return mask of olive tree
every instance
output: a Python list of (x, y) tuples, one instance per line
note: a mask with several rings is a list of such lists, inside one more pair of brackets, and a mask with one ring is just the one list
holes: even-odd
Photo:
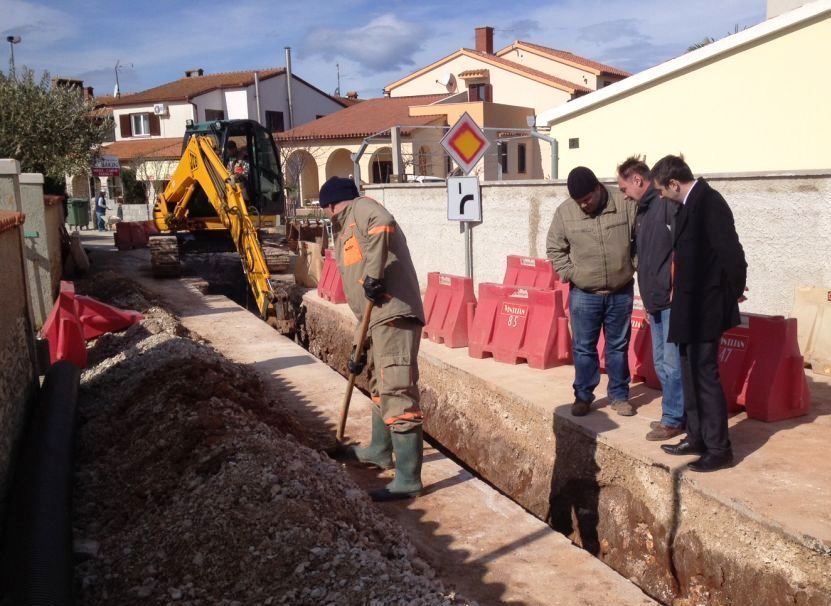
[(95, 117), (93, 101), (84, 99), (81, 89), (52, 86), (47, 71), (38, 80), (32, 70), (25, 68), (15, 74), (0, 74), (0, 158), (13, 158), (19, 160), (22, 172), (38, 172), (61, 180), (66, 174), (87, 174), (102, 143), (111, 129), (111, 119)]

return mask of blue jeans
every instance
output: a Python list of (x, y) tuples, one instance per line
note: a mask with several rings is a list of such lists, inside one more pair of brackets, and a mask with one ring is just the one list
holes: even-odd
[(95, 212), (96, 222), (96, 226), (97, 230), (102, 231), (106, 230), (106, 226), (105, 213)]
[(683, 390), (680, 351), (677, 344), (667, 342), (670, 319), (670, 309), (666, 309), (659, 312), (649, 314), (650, 330), (652, 341), (653, 362), (663, 390), (661, 423), (668, 427), (684, 427), (685, 420)]
[(599, 361), (597, 346), (602, 326), (606, 342), (605, 358), (608, 381), (608, 397), (612, 400), (628, 400), (630, 378), (628, 351), (631, 332), (631, 317), (633, 305), (633, 287), (630, 286), (612, 294), (596, 294), (584, 291), (572, 285), (569, 297), (572, 337), (572, 346), (575, 369), (574, 393), (576, 398), (591, 403), (594, 399), (594, 390), (600, 382)]

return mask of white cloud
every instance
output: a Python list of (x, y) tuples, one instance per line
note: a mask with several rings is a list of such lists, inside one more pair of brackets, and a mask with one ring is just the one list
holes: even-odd
[(420, 50), (427, 30), (421, 25), (403, 21), (391, 14), (386, 14), (370, 20), (366, 25), (347, 30), (338, 30), (326, 28), (314, 28), (307, 34), (304, 45), (310, 53), (317, 53), (329, 58), (342, 56), (351, 59), (369, 70), (389, 71), (403, 67), (415, 65), (413, 55)]

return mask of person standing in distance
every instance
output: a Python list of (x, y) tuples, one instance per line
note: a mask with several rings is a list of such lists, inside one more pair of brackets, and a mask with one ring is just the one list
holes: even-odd
[(634, 239), (637, 204), (616, 191), (612, 192), (602, 185), (590, 169), (581, 166), (573, 169), (568, 175), (567, 184), (570, 197), (557, 208), (547, 235), (547, 255), (563, 281), (571, 284), (569, 299), (575, 378), (573, 386), (575, 397), (571, 412), (575, 416), (583, 416), (589, 412), (600, 377), (597, 347), (601, 328), (606, 340), (605, 356), (608, 379), (608, 395), (612, 409), (622, 416), (633, 416), (635, 412), (629, 401), (630, 376), (628, 358), (633, 301)]
[(680, 156), (668, 155), (658, 161), (652, 170), (653, 183), (661, 196), (680, 205), (673, 234), (674, 250), (674, 275), (668, 340), (680, 346), (685, 408), (687, 420), (687, 438), (674, 445), (662, 445), (663, 451), (675, 455), (700, 454), (699, 459), (689, 464), (689, 470), (706, 472), (732, 466), (733, 458), (727, 423), (727, 406), (719, 377), (718, 350), (722, 333), (740, 323), (738, 304), (744, 298), (747, 264), (735, 227), (732, 213), (724, 198), (703, 179), (695, 179), (690, 168)]
[(650, 325), (654, 366), (662, 387), (662, 416), (660, 421), (654, 422), (646, 436), (649, 441), (663, 441), (684, 433), (685, 420), (679, 346), (668, 341), (670, 310), (672, 249), (672, 237), (671, 230), (677, 207), (659, 196), (651, 181), (649, 168), (644, 161), (637, 157), (630, 157), (617, 167), (619, 190), (628, 198), (638, 202), (636, 225), (638, 262), (637, 273), (639, 291)]
[(106, 199), (104, 191), (102, 189), (97, 196), (95, 206), (96, 227), (98, 231), (106, 231), (106, 219), (105, 219), (107, 207)]
[(375, 200), (360, 195), (354, 181), (332, 176), (320, 189), (319, 205), (331, 219), (335, 237), (334, 254), (341, 275), (348, 304), (360, 323), (363, 318), (366, 299), (374, 302), (369, 325), (369, 346), (365, 357), (355, 359), (355, 346), (348, 362), (349, 371), (359, 375), (367, 364), (370, 370), (370, 390), (372, 397), (372, 438), (369, 446), (350, 450), (350, 455), (363, 463), (382, 468), (392, 468), (394, 454), (395, 479), (383, 489), (369, 492), (375, 502), (417, 497), (422, 491), (421, 472), (423, 457), (422, 415), (419, 404), (417, 360), (424, 315), (418, 281), (404, 234), (391, 214)]

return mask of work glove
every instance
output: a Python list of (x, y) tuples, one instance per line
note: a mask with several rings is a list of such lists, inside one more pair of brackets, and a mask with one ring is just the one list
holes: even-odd
[(367, 360), (365, 351), (362, 351), (359, 359), (355, 360), (356, 348), (353, 346), (352, 352), (351, 352), (347, 361), (347, 370), (352, 374), (357, 376), (361, 374), (365, 367)]
[(374, 304), (379, 306), (385, 302), (386, 289), (385, 286), (381, 280), (367, 276), (364, 280), (363, 285), (366, 298), (372, 301)]

